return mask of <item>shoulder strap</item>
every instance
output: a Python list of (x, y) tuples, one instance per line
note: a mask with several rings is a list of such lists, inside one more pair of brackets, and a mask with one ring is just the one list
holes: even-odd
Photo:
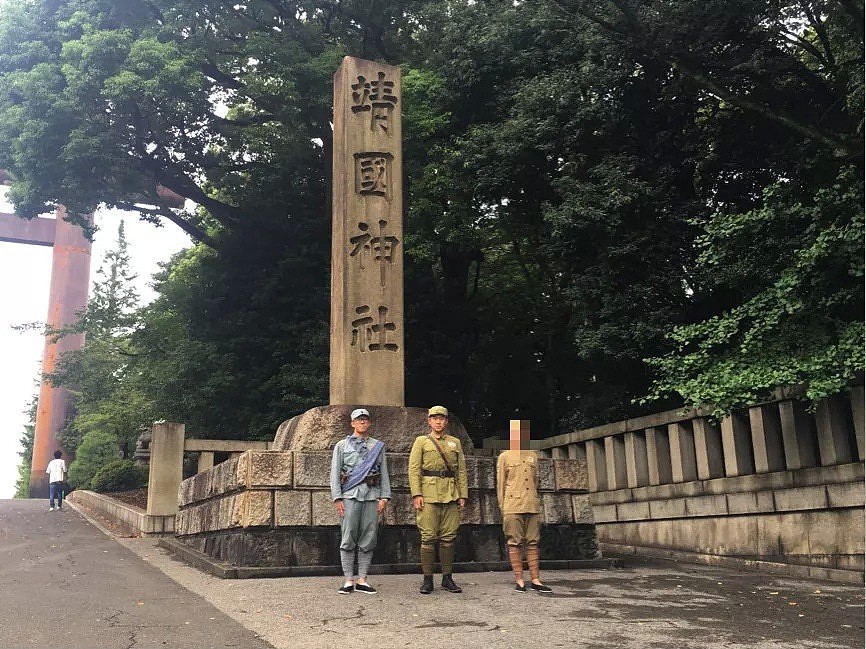
[(441, 447), (431, 432), (428, 436), (431, 441), (432, 441), (443, 460), (448, 470), (455, 474), (456, 477), (456, 472), (448, 460)]

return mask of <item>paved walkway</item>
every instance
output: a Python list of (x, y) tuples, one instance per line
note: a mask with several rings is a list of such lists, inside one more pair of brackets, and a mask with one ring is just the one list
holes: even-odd
[[(426, 598), (417, 593), (419, 577), (411, 575), (377, 576), (374, 582), (380, 594), (338, 596), (339, 581), (329, 577), (249, 580), (219, 580), (182, 563), (155, 546), (153, 539), (100, 539), (78, 518), (89, 534), (64, 540), (68, 544), (60, 554), (83, 562), (83, 555), (103, 555), (101, 576), (64, 595), (64, 611), (53, 613), (48, 606), (25, 612), (50, 573), (26, 568), (13, 589), (13, 614), (0, 613), (0, 629), (18, 619), (14, 646), (129, 647), (153, 646), (143, 640), (167, 635), (172, 638), (165, 646), (264, 646), (256, 636), (279, 648), (368, 647), (378, 649), (402, 647), (573, 647), (581, 649), (693, 649), (713, 647), (740, 649), (847, 649), (863, 646), (864, 630), (863, 588), (667, 562), (633, 563), (625, 569), (550, 572), (545, 580), (557, 590), (552, 596), (513, 592), (507, 573), (481, 573), (457, 575), (466, 592), (457, 596), (438, 590)], [(93, 610), (91, 588), (107, 588), (108, 581), (117, 582), (120, 590), (89, 617), (98, 632), (118, 631), (101, 623), (115, 609), (123, 612), (114, 619), (140, 631), (131, 645), (122, 633), (115, 633), (116, 644), (98, 644), (102, 635), (90, 635), (83, 624), (61, 643), (48, 644), (49, 627), (65, 629), (70, 620)], [(59, 522), (41, 508), (15, 522), (3, 517), (8, 501), (0, 501), (0, 530), (11, 524), (49, 528)], [(0, 555), (7, 566), (14, 562), (4, 534), (0, 532)], [(8, 571), (0, 572), (4, 606), (9, 592)], [(53, 573), (75, 572), (67, 562), (54, 562)], [(159, 613), (145, 623), (142, 615), (156, 607)], [(158, 627), (158, 617), (166, 616), (164, 630)], [(75, 512), (63, 512), (60, 516), (77, 519)], [(52, 624), (39, 619), (45, 613)]]
[(191, 592), (90, 524), (67, 505), (62, 511), (49, 512), (46, 500), (0, 500), (0, 647), (76, 648), (115, 649), (232, 647), (264, 649), (270, 646), (200, 596)]

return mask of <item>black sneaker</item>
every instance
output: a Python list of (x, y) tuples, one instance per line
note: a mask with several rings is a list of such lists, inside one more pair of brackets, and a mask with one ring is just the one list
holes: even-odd
[(351, 594), (355, 589), (356, 588), (352, 585), (343, 585), (343, 586), (339, 588), (338, 593), (342, 595), (343, 594)]
[(542, 593), (551, 593), (553, 592), (551, 588), (547, 586), (542, 584), (538, 584), (530, 583), (529, 585), (531, 589), (537, 592)]
[(355, 584), (355, 591), (364, 593), (369, 594), (373, 594), (378, 593), (376, 589), (368, 584)]
[(522, 586), (516, 583), (515, 588), (516, 591), (525, 593), (526, 591), (526, 586), (524, 585)]

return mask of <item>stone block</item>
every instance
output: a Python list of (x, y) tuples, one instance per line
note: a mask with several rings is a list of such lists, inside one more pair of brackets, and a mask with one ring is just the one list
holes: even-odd
[(742, 514), (753, 514), (774, 512), (774, 507), (773, 496), (772, 492), (766, 491), (760, 492), (748, 492), (727, 494), (727, 507), (729, 515)]
[(502, 525), (502, 515), (498, 503), (495, 491), (481, 491), (479, 495), (481, 510), (481, 519), (483, 524), (488, 525)]
[[(256, 450), (243, 453), (241, 457), (247, 458), (247, 473), (245, 477), (245, 484), (247, 488), (262, 487), (292, 487), (292, 451), (260, 451)], [(240, 472), (240, 457), (238, 469)]]
[(617, 520), (621, 521), (642, 520), (646, 520), (650, 518), (649, 504), (648, 500), (630, 503), (624, 503), (617, 505)]
[(857, 483), (837, 484), (826, 485), (829, 508), (858, 507), (864, 507), (864, 486), (862, 482)]
[(240, 494), (231, 494), (218, 500), (218, 529), (228, 529), (232, 527), (235, 502), (240, 496)]
[(274, 499), (274, 516), (275, 526), (308, 526), (312, 524), (311, 492), (305, 491), (285, 490), (287, 491), (276, 491)]
[(793, 473), (793, 486), (806, 486), (826, 484), (853, 482), (862, 482), (864, 478), (864, 462), (859, 462), (823, 467), (813, 467), (801, 469)]
[(385, 524), (395, 526), (414, 526), (416, 523), (416, 516), (411, 495), (407, 492), (392, 492), (392, 497), (387, 506), (384, 513)]
[(478, 525), (482, 524), (482, 505), (481, 498), (482, 494), (476, 490), (470, 489), (468, 498), (464, 509), (460, 514), (460, 520), (461, 524), (467, 524)]
[(493, 458), (478, 456), (466, 456), (466, 465), (468, 484), (470, 489), (495, 489), (496, 485), (496, 460)]
[(539, 457), (537, 463), (538, 487), (539, 491), (554, 491), (556, 487), (553, 464), (553, 460)]
[(542, 506), (542, 524), (572, 523), (574, 517), (570, 494), (546, 493), (541, 494)]
[[(330, 491), (313, 491), (311, 495), (312, 507), (312, 523), (314, 526), (331, 525), (340, 525), (340, 518), (336, 510), (331, 497)], [(297, 456), (296, 458), (296, 468), (297, 466)]]
[(273, 518), (273, 492), (268, 490), (245, 491), (245, 510), (243, 514), (242, 523), (242, 527), (267, 526), (271, 526)]
[(746, 475), (721, 478), (703, 481), (702, 484), (704, 493), (711, 494), (720, 494), (746, 492), (768, 491), (776, 489), (784, 489), (794, 486), (793, 472), (780, 472)]
[(628, 488), (626, 489), (596, 492), (592, 492), (593, 504), (605, 505), (629, 502), (636, 499), (652, 499), (647, 497), (639, 498), (636, 493), (643, 491), (640, 489), (632, 489)]
[(715, 516), (724, 516), (728, 514), (727, 503), (725, 495), (709, 495), (707, 496), (702, 496), (686, 498), (686, 511), (688, 516), (696, 517)]
[(827, 494), (824, 486), (813, 486), (811, 487), (800, 487), (792, 489), (777, 490), (773, 492), (775, 507), (776, 511), (797, 511), (804, 510), (823, 509), (827, 508)]
[(386, 451), (389, 477), (392, 490), (395, 489), (408, 489), (408, 454), (391, 454)]
[(675, 499), (649, 501), (650, 507), (650, 517), (653, 519), (680, 518), (687, 516), (685, 502), (685, 498), (677, 498)]
[(586, 463), (587, 462), (575, 459), (558, 459), (553, 460), (556, 491), (563, 491), (588, 490), (589, 486)]
[(178, 493), (178, 505), (182, 507), (192, 502), (193, 488), (195, 477), (192, 477), (182, 481)]
[(608, 523), (617, 521), (617, 505), (593, 505), (592, 510), (594, 519), (596, 523)]
[(330, 487), (330, 471), (332, 452), (314, 452), (294, 452), (294, 487)]
[(590, 525), (594, 523), (593, 509), (588, 495), (572, 495), (572, 501), (574, 513), (574, 523)]

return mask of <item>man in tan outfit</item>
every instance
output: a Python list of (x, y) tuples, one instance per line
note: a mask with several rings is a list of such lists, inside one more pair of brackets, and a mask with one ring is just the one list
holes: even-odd
[(496, 479), (498, 503), (503, 516), (503, 526), (509, 553), (509, 558), (516, 582), (515, 590), (526, 593), (526, 586), (523, 576), (523, 546), (526, 545), (526, 559), (531, 578), (530, 589), (540, 593), (549, 593), (553, 590), (542, 583), (539, 577), (540, 506), (537, 488), (537, 454), (529, 449), (529, 422), (525, 420), (510, 420), (510, 450), (500, 453), (497, 463)]
[(421, 538), (420, 552), (422, 569), (424, 576), (420, 589), (421, 594), (430, 594), (433, 589), (433, 576), (435, 553), (435, 542), (439, 542), (439, 556), (442, 569), (442, 588), (455, 594), (463, 591), (453, 580), (452, 574), (455, 551), (454, 544), (459, 528), (459, 511), (463, 509), (468, 495), (468, 483), (463, 450), (459, 439), (447, 433), (448, 411), (442, 406), (433, 406), (428, 412), (429, 433), (417, 437), (411, 449), (408, 467), (409, 484), (416, 513), (416, 520)]

